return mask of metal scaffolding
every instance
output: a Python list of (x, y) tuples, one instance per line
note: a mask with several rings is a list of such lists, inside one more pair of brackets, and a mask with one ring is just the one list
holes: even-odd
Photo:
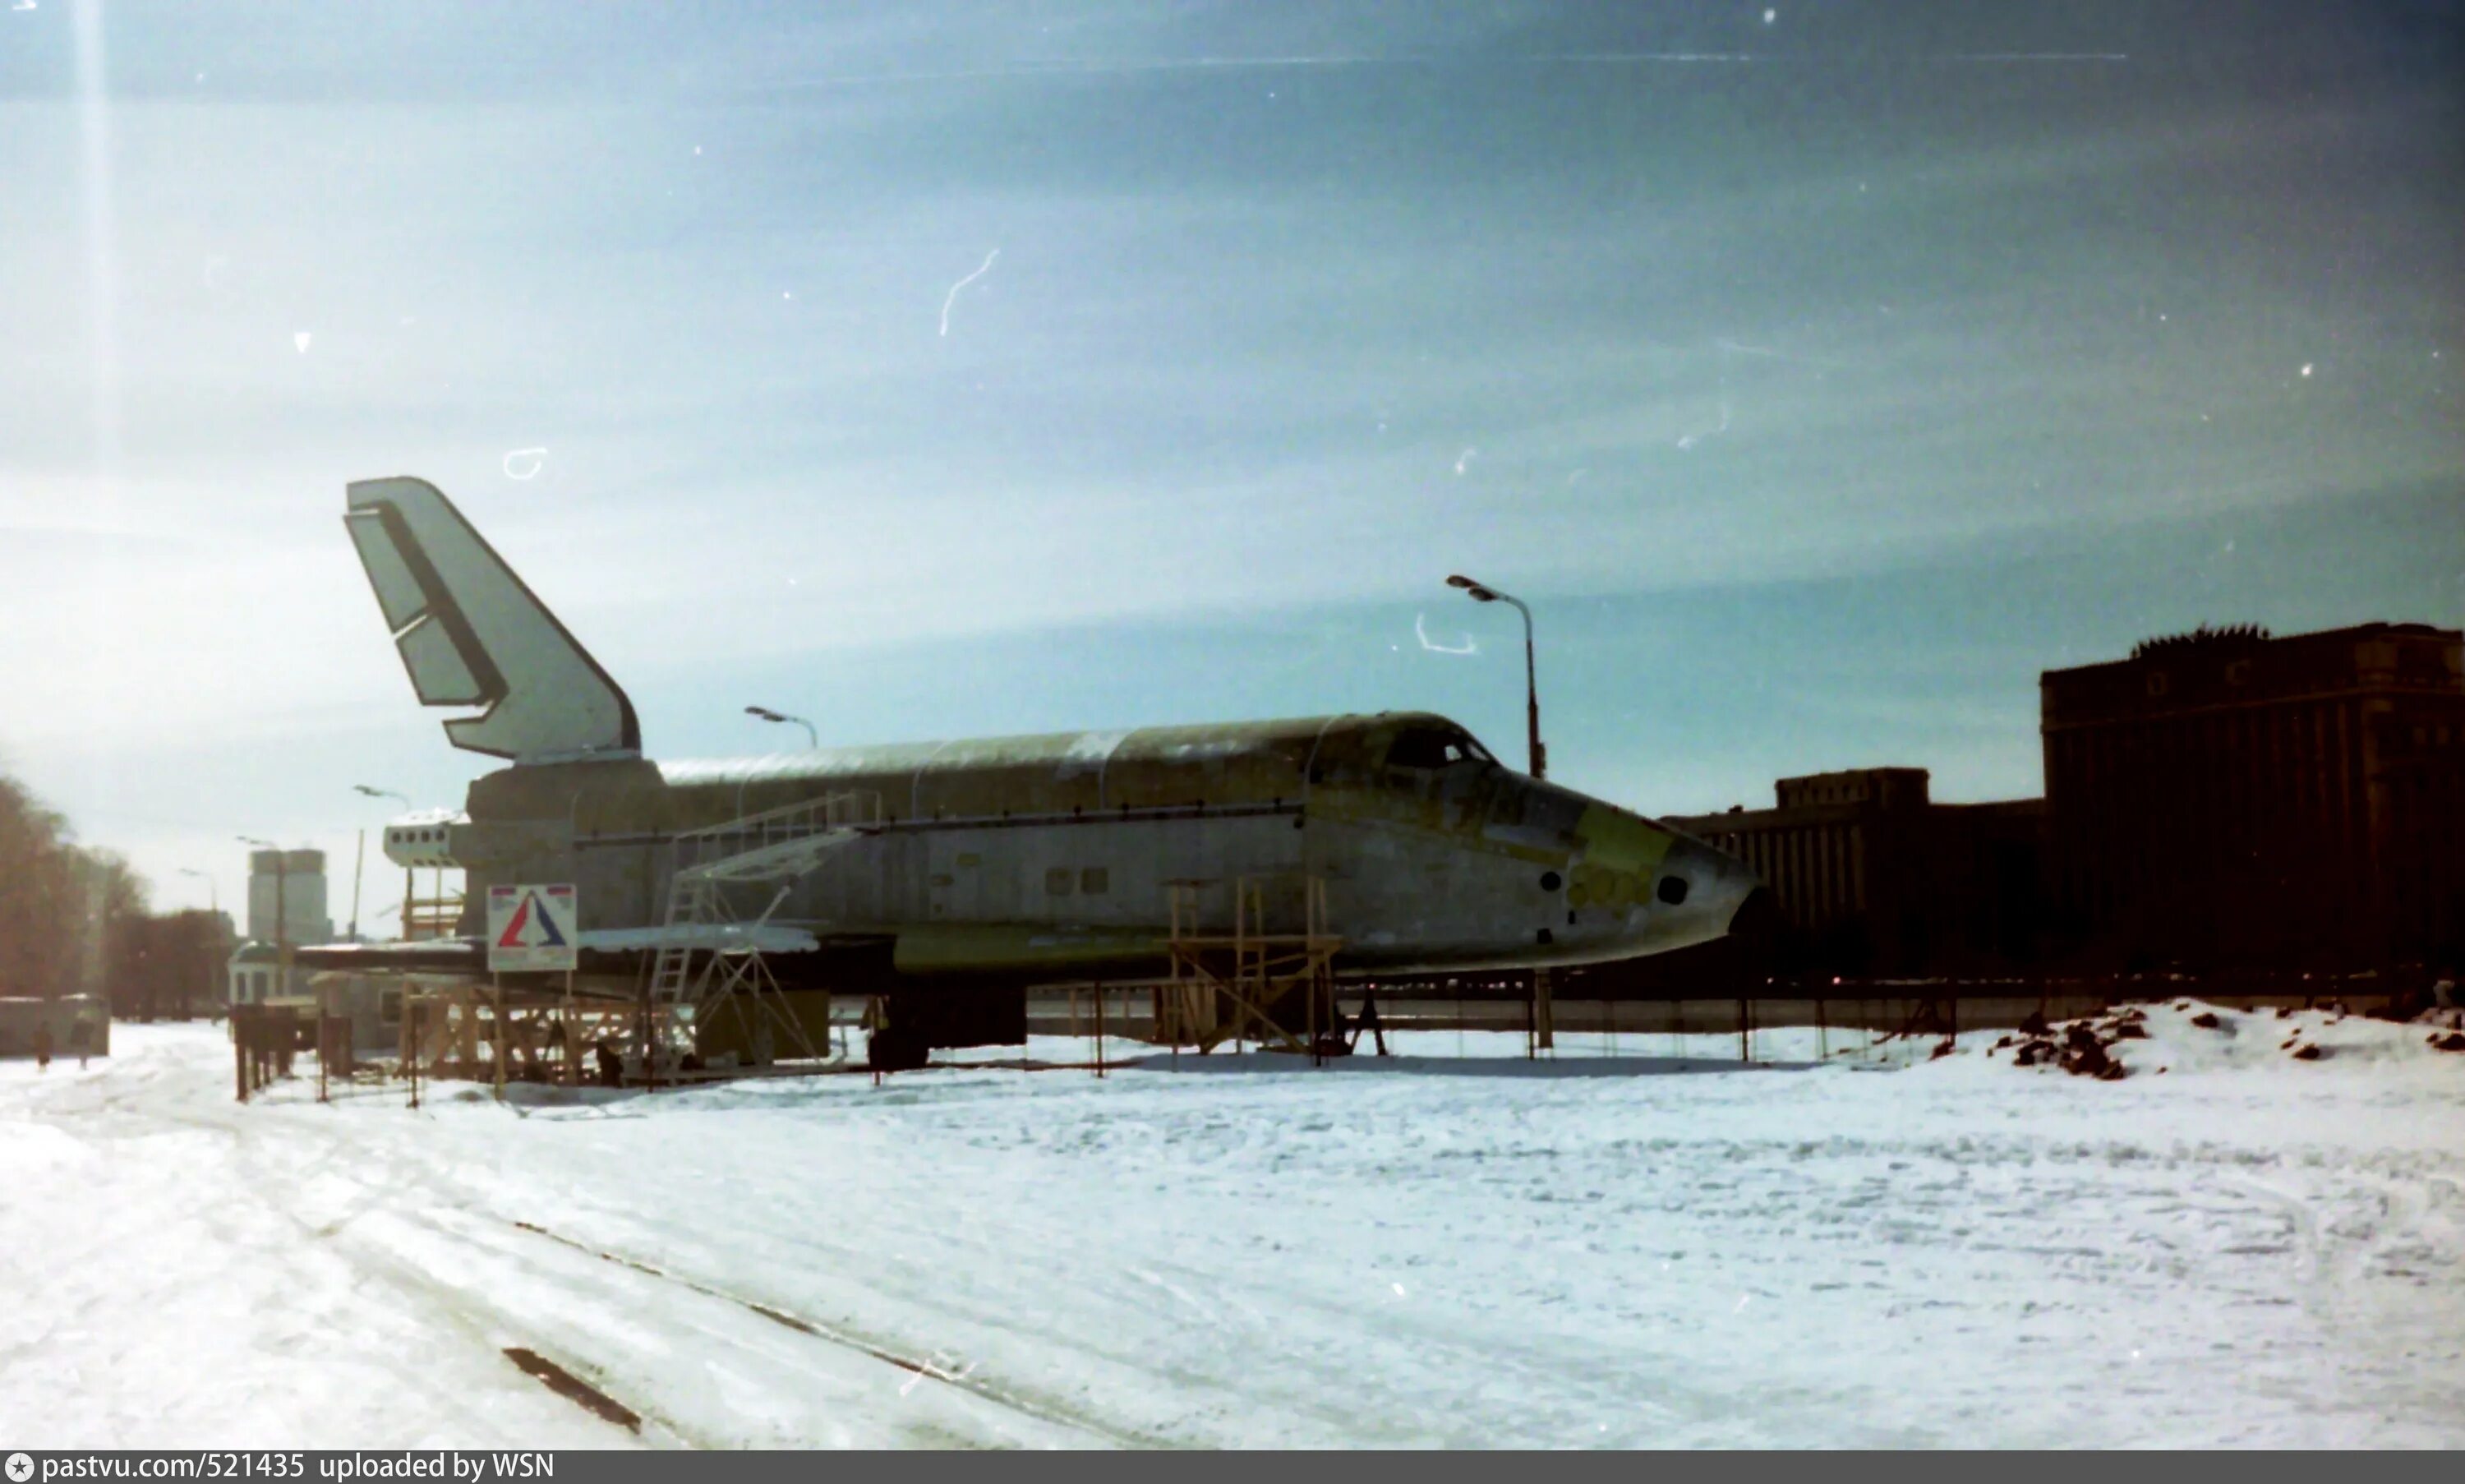
[[(1232, 880), (1232, 926), (1231, 934), (1206, 931), (1200, 907), (1201, 889), (1219, 882), (1186, 877), (1167, 881), (1169, 977), (1157, 992), (1156, 1040), (1171, 1045), (1195, 1044), (1203, 1053), (1228, 1041), (1253, 1041), (1320, 1057), (1326, 1034), (1335, 1029), (1336, 1008), (1332, 963), (1344, 940), (1327, 932), (1324, 879), (1314, 875), (1299, 878), (1302, 921), (1299, 932), (1269, 932), (1264, 877), (1244, 875)], [(1296, 990), (1301, 993), (1301, 1034), (1295, 1034), (1286, 1006)]]
[[(798, 886), (854, 842), (878, 831), (883, 815), (878, 793), (865, 790), (831, 794), (678, 834), (662, 930), (645, 980), (639, 1035), (646, 1074), (655, 1074), (661, 1052), (685, 1053), (721, 1016), (738, 1015), (755, 1064), (821, 1058), (826, 1051), (814, 1044), (803, 1019), (788, 1008), (766, 957), (792, 937), (771, 919)], [(745, 913), (735, 894), (745, 888), (769, 888), (759, 907)]]

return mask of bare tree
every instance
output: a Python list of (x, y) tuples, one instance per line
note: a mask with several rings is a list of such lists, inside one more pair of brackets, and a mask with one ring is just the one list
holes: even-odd
[(14, 780), (0, 774), (0, 994), (50, 997), (78, 992), (101, 992), (113, 968), (116, 938), (145, 914), (146, 885), (116, 853), (78, 847), (62, 816), (45, 807)]

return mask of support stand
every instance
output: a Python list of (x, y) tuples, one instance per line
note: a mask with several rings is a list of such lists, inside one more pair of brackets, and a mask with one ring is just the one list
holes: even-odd
[(1189, 1039), (1203, 1053), (1230, 1039), (1238, 1049), (1247, 1038), (1297, 1052), (1312, 1052), (1312, 1043), (1298, 1036), (1274, 1012), (1295, 989), (1307, 995), (1300, 1017), (1309, 1032), (1323, 1022), (1321, 1008), (1333, 1004), (1333, 960), (1344, 940), (1327, 932), (1323, 877), (1300, 876), (1301, 932), (1266, 932), (1264, 877), (1241, 876), (1232, 880), (1233, 928), (1230, 936), (1201, 930), (1198, 891), (1215, 882), (1184, 878), (1167, 882), (1170, 976), (1162, 993), (1168, 1018), (1156, 1027), (1156, 1036), (1175, 1044)]
[(493, 1054), (493, 1074), (494, 1095), (498, 1101), (502, 1101), (505, 1082), (508, 1027), (506, 1016), (501, 974), (492, 974), (493, 1017), (490, 1036)]

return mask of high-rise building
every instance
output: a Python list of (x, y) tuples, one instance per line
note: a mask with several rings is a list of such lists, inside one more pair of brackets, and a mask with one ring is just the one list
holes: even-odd
[(2459, 763), (2465, 760), (2465, 634), (2422, 625), (2380, 623), (2274, 639), (2257, 628), (2210, 630), (2142, 643), (2128, 659), (2044, 673), (2041, 696), (2053, 888), (2060, 923), (2092, 954), (2129, 965), (2265, 963), (2340, 965), (2452, 952), (2458, 912)]
[(248, 906), (248, 936), (253, 941), (275, 943), (278, 902), (287, 930), (284, 936), (292, 945), (325, 944), (335, 939), (328, 909), (324, 853), (321, 851), (306, 849), (286, 851), (263, 850), (251, 852)]

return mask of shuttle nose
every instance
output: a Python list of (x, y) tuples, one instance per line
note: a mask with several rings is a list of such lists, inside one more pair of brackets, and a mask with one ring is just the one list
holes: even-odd
[(1755, 931), (1770, 905), (1770, 893), (1743, 861), (1698, 841), (1680, 838), (1664, 858), (1655, 893), (1660, 902), (1706, 924), (1716, 933)]
[[(1760, 915), (1745, 908), (1762, 883), (1745, 861), (1652, 820), (1593, 804), (1578, 829), (1586, 844), (1566, 886), (1566, 928), (1577, 930), (1568, 947), (1581, 954), (1607, 949), (1634, 954), (1660, 952), (1710, 942), (1749, 928)], [(1556, 891), (1556, 881), (1543, 879), (1543, 891)], [(1584, 917), (1587, 909), (1609, 909)]]

